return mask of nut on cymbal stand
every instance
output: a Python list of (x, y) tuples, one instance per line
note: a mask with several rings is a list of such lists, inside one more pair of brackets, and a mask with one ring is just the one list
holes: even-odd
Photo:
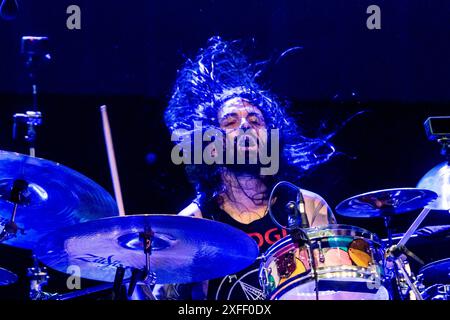
[(29, 203), (29, 200), (27, 196), (28, 184), (25, 180), (18, 179), (13, 182), (12, 190), (11, 188), (9, 201), (13, 204), (13, 211), (11, 215), (11, 219), (4, 224), (4, 228), (0, 233), (0, 243), (11, 238), (16, 236), (17, 232), (20, 230), (23, 235), (24, 233), (24, 229), (18, 227), (15, 221), (17, 212), (18, 205), (25, 205)]
[(156, 283), (156, 273), (151, 272), (150, 263), (150, 256), (152, 252), (152, 243), (155, 235), (151, 227), (145, 227), (143, 232), (139, 233), (139, 239), (142, 241), (146, 262), (145, 266), (143, 270), (133, 269), (131, 279), (128, 288), (127, 294), (130, 299), (133, 295), (138, 285), (139, 289), (138, 295), (140, 296), (139, 299), (146, 300), (156, 300), (152, 292), (154, 287)]
[[(13, 117), (13, 140), (17, 142), (21, 139), (25, 142), (29, 150), (30, 156), (35, 157), (35, 145), (37, 137), (37, 129), (42, 123), (42, 114), (38, 109), (38, 75), (41, 68), (51, 60), (51, 57), (49, 51), (49, 42), (47, 37), (23, 36), (21, 39), (21, 54), (24, 58), (24, 62), (28, 77), (31, 83), (32, 89), (32, 103), (31, 110), (27, 111), (24, 113), (16, 113)], [(21, 124), (25, 124), (26, 127), (22, 135), (18, 133)]]

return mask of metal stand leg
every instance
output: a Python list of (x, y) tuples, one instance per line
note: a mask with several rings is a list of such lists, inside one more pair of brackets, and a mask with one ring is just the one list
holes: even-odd
[(141, 300), (156, 300), (152, 292), (154, 287), (156, 283), (156, 276), (150, 269), (150, 258), (152, 250), (152, 244), (154, 233), (150, 227), (144, 229), (144, 232), (140, 233), (139, 236), (143, 243), (146, 264), (144, 270), (133, 270), (133, 273), (128, 290), (128, 298), (132, 297), (136, 289), (136, 286), (138, 286), (141, 294), (139, 298)]
[(411, 280), (411, 279), (407, 271), (405, 270), (403, 262), (398, 256), (396, 259), (395, 257), (396, 270), (397, 268), (400, 272), (401, 270), (402, 275), (408, 286), (411, 289), (415, 296), (417, 300), (423, 300), (423, 298), (416, 286)]

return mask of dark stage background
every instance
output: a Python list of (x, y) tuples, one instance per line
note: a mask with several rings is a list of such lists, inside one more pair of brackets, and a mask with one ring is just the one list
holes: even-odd
[[(308, 135), (315, 135), (324, 119), (331, 129), (356, 112), (366, 110), (340, 130), (333, 140), (341, 155), (300, 181), (300, 185), (323, 196), (333, 209), (341, 200), (360, 193), (387, 188), (414, 187), (426, 172), (442, 161), (438, 145), (427, 140), (422, 124), (428, 116), (449, 115), (450, 91), (450, 1), (381, 1), (287, 1), (254, 0), (248, 1), (110, 1), (98, 0), (42, 1), (19, 0), (20, 10), (16, 20), (0, 22), (0, 150), (19, 150), (12, 142), (12, 114), (29, 110), (31, 102), (30, 87), (20, 55), (20, 38), (24, 35), (44, 35), (50, 37), (52, 61), (43, 71), (40, 81), (39, 109), (43, 112), (44, 122), (39, 134), (37, 156), (61, 163), (88, 176), (112, 193), (112, 188), (103, 138), (99, 106), (107, 103), (126, 209), (129, 214), (152, 213), (175, 213), (189, 203), (194, 195), (182, 168), (172, 164), (170, 160), (171, 141), (162, 118), (178, 68), (215, 34), (227, 39), (252, 39), (256, 59), (274, 57), (292, 46), (302, 46), (303, 50), (290, 54), (267, 71), (265, 79), (274, 92), (293, 102), (291, 110)], [(30, 263), (30, 252), (1, 246), (0, 265), (22, 276), (16, 285), (0, 288), (0, 298), (24, 298), (27, 294), (26, 268)], [(417, 245), (418, 255), (428, 262), (449, 256), (448, 246)], [(385, 238), (382, 222), (376, 219), (351, 219), (337, 216), (338, 222), (364, 227)], [(381, 30), (366, 29), (367, 7), (375, 3), (381, 7)], [(81, 7), (81, 30), (68, 30), (66, 8), (74, 3)], [(412, 212), (395, 217), (395, 232), (404, 232), (418, 213)], [(449, 213), (432, 212), (425, 225), (450, 223)], [(65, 275), (52, 273), (49, 289), (64, 291)], [(350, 95), (352, 91), (358, 94), (356, 99)]]

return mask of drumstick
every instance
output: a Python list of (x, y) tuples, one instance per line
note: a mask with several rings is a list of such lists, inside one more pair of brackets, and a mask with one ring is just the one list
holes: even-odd
[(124, 209), (122, 196), (116, 162), (113, 144), (107, 112), (107, 108), (106, 105), (102, 105), (100, 108), (102, 116), (103, 128), (108, 157), (111, 174), (114, 190), (116, 200), (119, 211), (119, 216), (125, 216), (125, 212)]
[(411, 237), (415, 231), (416, 231), (420, 224), (425, 218), (431, 210), (432, 209), (426, 208), (425, 207), (410, 227), (399, 242), (398, 242), (397, 246), (404, 246), (406, 243)]

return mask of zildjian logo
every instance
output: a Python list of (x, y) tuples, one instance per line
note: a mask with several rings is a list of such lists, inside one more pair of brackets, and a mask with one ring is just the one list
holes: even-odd
[(123, 266), (121, 262), (117, 260), (113, 260), (113, 255), (110, 256), (105, 258), (105, 257), (98, 256), (91, 254), (85, 254), (87, 255), (80, 257), (75, 258), (77, 259), (86, 262), (94, 263), (102, 265), (105, 267), (118, 267), (116, 268), (122, 267), (123, 269)]

